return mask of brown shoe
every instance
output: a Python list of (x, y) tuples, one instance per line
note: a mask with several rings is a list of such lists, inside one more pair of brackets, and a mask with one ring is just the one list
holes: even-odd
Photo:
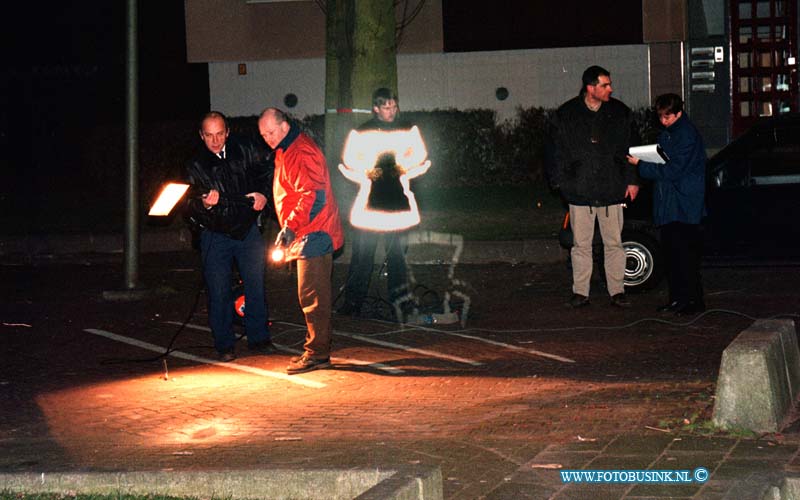
[(287, 374), (297, 374), (328, 367), (331, 365), (329, 357), (323, 358), (313, 358), (306, 353), (298, 357), (292, 357), (289, 364), (286, 369)]

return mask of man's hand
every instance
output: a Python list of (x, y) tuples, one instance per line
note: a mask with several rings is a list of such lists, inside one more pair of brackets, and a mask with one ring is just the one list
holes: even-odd
[(256, 192), (252, 192), (245, 195), (245, 196), (253, 199), (253, 210), (257, 211), (261, 211), (266, 205), (267, 199), (263, 194)]
[(639, 190), (639, 186), (635, 185), (628, 185), (626, 190), (625, 197), (629, 197), (631, 201), (634, 201), (638, 194)]
[(629, 164), (636, 166), (639, 162), (641, 160), (637, 157), (632, 156), (630, 155), (626, 155), (626, 158)]
[(275, 241), (275, 246), (282, 247), (287, 247), (294, 241), (295, 237), (295, 233), (289, 227), (284, 227), (279, 233)]
[(212, 189), (207, 194), (203, 195), (202, 200), (203, 204), (206, 209), (209, 209), (214, 206), (219, 202), (219, 191)]

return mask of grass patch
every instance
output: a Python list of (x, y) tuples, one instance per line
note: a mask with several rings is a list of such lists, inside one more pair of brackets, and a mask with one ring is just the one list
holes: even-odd
[[(413, 188), (420, 208), (422, 219), (419, 229), (462, 235), (467, 240), (518, 240), (556, 237), (564, 212), (561, 200), (544, 186), (529, 184), (525, 185), (436, 188), (421, 184)], [(31, 206), (26, 209), (2, 211), (0, 221), (5, 235), (84, 233), (120, 233), (124, 231), (125, 217), (122, 200), (72, 199), (61, 203), (57, 209), (49, 209), (42, 206)], [(180, 216), (172, 216), (167, 220), (157, 220), (142, 214), (140, 220), (144, 230), (179, 228), (184, 224)], [(349, 202), (343, 201), (340, 208), (344, 218), (349, 214)]]
[(422, 189), (415, 189), (415, 195), (419, 204), (422, 217), (420, 229), (460, 234), (467, 240), (518, 240), (556, 237), (565, 210), (559, 197), (543, 186), (533, 185), (503, 187), (499, 186), (468, 187), (430, 190)]
[[(83, 500), (193, 500), (199, 497), (178, 497), (158, 495), (133, 495), (123, 494), (111, 495), (89, 494), (40, 493), (21, 493), (4, 490), (0, 492), (0, 499), (5, 500), (64, 500), (68, 499)], [(222, 497), (212, 497), (217, 499)]]

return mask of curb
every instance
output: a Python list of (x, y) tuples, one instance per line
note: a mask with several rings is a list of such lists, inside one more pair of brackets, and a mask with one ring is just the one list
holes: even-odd
[[(411, 231), (409, 235), (409, 247), (406, 260), (412, 264), (483, 264), (496, 262), (521, 263), (551, 263), (564, 261), (565, 253), (555, 238), (514, 241), (464, 241), (461, 235), (428, 231)], [(57, 255), (93, 254), (123, 254), (124, 243), (122, 234), (106, 234), (78, 233), (74, 234), (31, 235), (0, 238), (0, 259), (10, 257), (26, 260)], [(141, 253), (192, 251), (192, 236), (187, 228), (147, 231), (140, 234), (139, 249)], [(337, 258), (336, 263), (349, 263), (351, 252), (350, 246), (346, 244), (343, 253)], [(376, 263), (382, 263), (384, 253), (379, 250), (376, 254)]]
[(315, 470), (293, 469), (264, 469), (229, 471), (184, 472), (146, 471), (134, 472), (54, 473), (0, 473), (0, 482), (6, 490), (23, 493), (92, 494), (107, 495), (156, 495), (210, 498), (252, 499), (295, 498), (375, 499), (400, 500), (415, 498), (443, 499), (442, 475), (439, 467), (430, 466), (402, 467), (394, 469), (325, 469)]

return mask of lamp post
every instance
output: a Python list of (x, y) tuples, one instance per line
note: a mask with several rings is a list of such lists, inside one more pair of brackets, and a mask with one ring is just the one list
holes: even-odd
[(138, 151), (138, 65), (137, 32), (138, 17), (137, 10), (137, 0), (127, 0), (127, 80), (126, 105), (126, 158), (127, 162), (126, 177), (126, 209), (124, 247), (124, 289), (132, 290), (138, 287), (139, 234)]

